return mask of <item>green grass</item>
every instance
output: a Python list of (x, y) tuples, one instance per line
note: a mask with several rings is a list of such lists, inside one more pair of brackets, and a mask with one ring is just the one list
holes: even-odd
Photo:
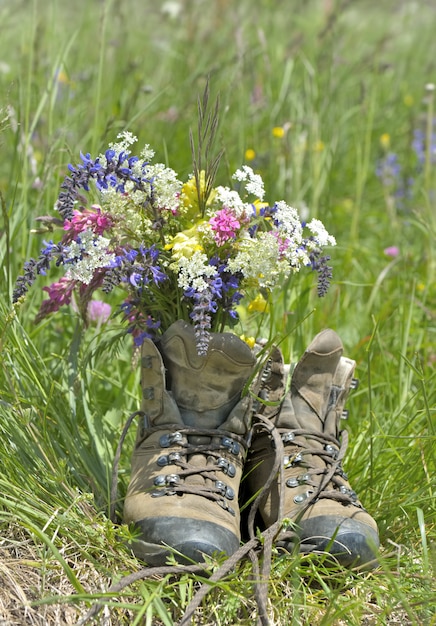
[[(129, 129), (185, 178), (192, 170), (188, 130), (196, 126), (196, 101), (210, 75), (211, 92), (221, 96), (221, 120), (218, 142), (225, 150), (218, 178), (227, 185), (229, 173), (244, 163), (247, 148), (256, 151), (253, 166), (263, 175), (268, 193), (320, 217), (339, 244), (331, 253), (335, 279), (327, 297), (317, 300), (311, 276), (300, 276), (283, 290), (274, 308), (273, 332), (283, 336), (284, 355), (295, 361), (316, 332), (329, 325), (342, 336), (347, 355), (356, 360), (361, 385), (349, 401), (350, 445), (345, 464), (351, 483), (379, 525), (382, 546), (379, 569), (367, 574), (327, 569), (310, 557), (274, 555), (268, 604), (272, 625), (436, 624), (436, 440), (436, 292), (436, 166), (428, 157), (420, 172), (411, 144), (416, 127), (431, 135), (434, 102), (425, 85), (436, 82), (434, 26), (436, 11), (430, 2), (348, 1), (188, 0), (170, 3), (133, 0), (65, 3), (55, 0), (4, 0), (0, 5), (1, 38), (0, 43), (0, 183), (2, 216), (0, 220), (0, 454), (2, 469), (0, 476), (0, 621), (10, 624), (74, 624), (99, 597), (104, 605), (96, 624), (176, 624), (203, 578), (193, 575), (142, 580), (108, 597), (105, 591), (124, 576), (141, 568), (125, 547), (128, 529), (113, 526), (108, 517), (111, 462), (122, 425), (139, 404), (139, 377), (127, 338), (109, 345), (118, 328), (80, 330), (70, 309), (36, 326), (33, 321), (43, 294), (36, 287), (16, 313), (11, 306), (12, 287), (25, 259), (37, 253), (46, 234), (38, 234), (37, 216), (50, 214), (68, 163), (77, 163), (80, 150), (97, 154), (124, 129)], [(195, 615), (197, 624), (252, 624), (257, 621), (249, 563), (242, 563), (212, 589)], [(414, 177), (413, 196), (397, 203), (375, 174), (376, 163), (385, 153), (379, 137), (390, 135), (390, 150), (398, 155), (405, 178)], [(122, 459), (120, 493), (127, 487), (132, 432)], [(398, 245), (400, 256), (388, 259), (383, 249)], [(273, 127), (287, 129), (283, 138), (273, 136)], [(176, 17), (164, 8), (180, 8)]]

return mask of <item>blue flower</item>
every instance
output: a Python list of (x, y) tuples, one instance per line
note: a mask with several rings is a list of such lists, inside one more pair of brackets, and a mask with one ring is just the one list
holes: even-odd
[(398, 161), (398, 156), (393, 152), (387, 154), (384, 158), (379, 160), (376, 167), (376, 174), (380, 179), (385, 187), (389, 187), (392, 188), (398, 185), (400, 181), (401, 167)]

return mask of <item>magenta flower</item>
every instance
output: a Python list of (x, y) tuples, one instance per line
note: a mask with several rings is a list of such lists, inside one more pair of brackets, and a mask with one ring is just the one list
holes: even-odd
[(215, 241), (219, 247), (227, 241), (236, 237), (236, 232), (241, 226), (240, 222), (235, 217), (231, 211), (226, 206), (224, 208), (216, 212), (215, 216), (210, 219), (209, 222), (214, 232)]
[(98, 205), (92, 205), (91, 209), (86, 209), (82, 212), (74, 210), (71, 220), (66, 219), (63, 227), (66, 232), (66, 234), (63, 239), (63, 243), (68, 243), (75, 239), (80, 233), (86, 230), (91, 230), (97, 235), (101, 235), (112, 227), (113, 221), (110, 215), (101, 212), (101, 207)]
[(73, 291), (76, 285), (76, 281), (68, 278), (64, 276), (60, 278), (59, 282), (52, 283), (50, 286), (43, 287), (43, 291), (46, 291), (50, 297), (42, 302), (35, 321), (38, 322), (46, 317), (46, 316), (59, 310), (62, 305), (70, 305)]
[(94, 321), (98, 323), (106, 323), (110, 316), (111, 312), (111, 306), (103, 301), (97, 300), (93, 300), (89, 302), (87, 310), (89, 320)]
[(291, 244), (291, 241), (289, 237), (284, 237), (280, 233), (276, 232), (273, 232), (273, 236), (276, 238), (279, 248), (279, 257), (280, 259), (284, 258), (285, 253), (288, 249)]
[(384, 249), (384, 254), (389, 257), (394, 258), (395, 258), (400, 254), (400, 250), (399, 247), (395, 246), (390, 246)]

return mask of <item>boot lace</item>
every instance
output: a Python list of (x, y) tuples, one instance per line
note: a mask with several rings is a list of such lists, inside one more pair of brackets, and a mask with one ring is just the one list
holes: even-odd
[[(190, 494), (202, 496), (214, 501), (234, 515), (234, 511), (227, 501), (234, 498), (233, 490), (217, 475), (218, 471), (233, 477), (236, 472), (236, 468), (223, 454), (234, 455), (235, 459), (245, 455), (248, 448), (247, 440), (242, 436), (219, 429), (204, 429), (188, 427), (183, 427), (179, 424), (166, 424), (164, 429), (162, 426), (147, 427), (147, 435), (164, 430), (169, 431), (160, 437), (160, 443), (163, 453), (158, 459), (158, 466), (163, 468), (167, 465), (176, 466), (181, 469), (176, 473), (156, 475), (154, 482), (156, 489), (151, 493), (152, 497), (170, 496), (180, 494)], [(136, 411), (130, 415), (122, 431), (116, 450), (112, 467), (110, 501), (110, 518), (113, 523), (121, 523), (116, 511), (116, 504), (118, 500), (118, 479), (119, 465), (123, 444), (133, 420), (138, 416), (147, 421), (147, 415), (142, 411)], [(189, 458), (195, 455), (201, 455), (209, 460), (208, 464), (200, 465), (194, 465), (189, 462)], [(209, 480), (203, 484), (187, 483), (185, 479), (196, 475)], [(207, 438), (207, 443), (190, 443), (192, 437), (199, 438)], [(164, 450), (170, 446), (173, 450), (165, 455)], [(214, 459), (216, 463), (210, 463), (209, 459)], [(173, 447), (178, 447), (176, 452)]]
[[(248, 540), (217, 569), (200, 587), (193, 597), (177, 626), (189, 626), (195, 612), (212, 587), (211, 583), (218, 582), (248, 556), (252, 564), (252, 578), (258, 611), (258, 626), (269, 626), (270, 622), (267, 611), (268, 587), (272, 565), (273, 545), (279, 541), (298, 545), (299, 539), (295, 530), (284, 527), (283, 518), (286, 485), (285, 480), (285, 467), (290, 464), (300, 464), (310, 476), (305, 478), (313, 489), (309, 490), (301, 509), (301, 515), (316, 499), (329, 498), (360, 506), (354, 493), (345, 492), (343, 482), (347, 478), (340, 465), (348, 446), (348, 435), (344, 429), (338, 438), (306, 430), (293, 430), (277, 428), (271, 419), (280, 409), (256, 402), (256, 408), (250, 435), (266, 433), (271, 439), (274, 458), (269, 476), (251, 504), (247, 522)], [(220, 432), (221, 440), (217, 441), (217, 430), (185, 428), (178, 425), (175, 432), (186, 438), (177, 457), (170, 460), (181, 469), (173, 478), (167, 476), (158, 493), (165, 495), (171, 495), (179, 493), (193, 493), (220, 502), (225, 498), (225, 486), (216, 483), (215, 467), (207, 465), (201, 467), (189, 465), (189, 456), (197, 453), (215, 457), (219, 467), (222, 449), (235, 444), (246, 450), (248, 441), (232, 433)], [(157, 576), (193, 574), (205, 575), (205, 564), (191, 565), (172, 565), (156, 567), (145, 567), (123, 578), (107, 590), (108, 595), (117, 593), (137, 581)], [(261, 532), (256, 532), (255, 522), (260, 503), (269, 492), (273, 483), (278, 478), (279, 489), (277, 521)], [(138, 411), (130, 415), (122, 431), (113, 461), (110, 512), (111, 521), (118, 523), (116, 508), (118, 485), (118, 468), (123, 444), (130, 426), (137, 416), (144, 416), (144, 412)], [(186, 483), (185, 479), (195, 474), (212, 478), (214, 487), (205, 487)], [(96, 602), (75, 626), (83, 626), (103, 608), (102, 602)], [(264, 386), (270, 373), (277, 365), (270, 359), (266, 363), (258, 378), (260, 386)], [(213, 442), (202, 444), (189, 443), (188, 436), (203, 436), (213, 438)], [(305, 459), (318, 455), (324, 461), (324, 467), (317, 467)], [(268, 393), (264, 392), (259, 399), (268, 401)], [(288, 455), (289, 444), (293, 445)], [(311, 446), (310, 441), (319, 444)], [(324, 447), (320, 451), (320, 442)]]
[[(252, 431), (266, 431), (272, 439), (276, 453), (274, 463), (267, 481), (252, 503), (248, 517), (248, 540), (215, 571), (209, 577), (207, 583), (203, 583), (195, 594), (177, 626), (189, 626), (195, 612), (211, 588), (210, 583), (217, 582), (225, 576), (240, 562), (248, 557), (252, 564), (252, 577), (256, 601), (258, 608), (258, 625), (268, 626), (269, 622), (267, 611), (268, 585), (272, 564), (272, 550), (283, 524), (278, 521), (262, 532), (256, 534), (255, 525), (256, 514), (262, 499), (268, 492), (278, 474), (280, 478), (281, 492), (278, 520), (282, 519), (284, 496), (283, 467), (282, 460), (284, 452), (284, 446), (279, 432), (270, 420), (258, 413)], [(193, 574), (205, 574), (205, 565), (172, 565), (156, 567), (145, 567), (124, 577), (118, 582), (108, 588), (107, 594), (116, 594), (137, 581), (157, 576)], [(210, 477), (214, 469), (208, 466), (191, 468), (184, 457), (197, 452), (211, 454), (220, 459), (220, 450), (230, 444), (222, 442), (202, 445), (185, 444), (185, 452), (177, 461), (181, 469), (179, 475), (185, 477), (197, 473), (206, 474)], [(115, 454), (112, 469), (110, 499), (110, 519), (115, 524), (119, 523), (116, 508), (118, 485), (118, 470), (123, 444), (129, 429), (135, 418), (144, 414), (141, 410), (130, 415), (122, 431)], [(194, 493), (218, 501), (222, 498), (221, 488), (198, 489), (195, 485), (188, 485), (181, 480), (164, 486), (163, 492)], [(97, 601), (75, 625), (83, 626), (98, 615), (104, 605)], [(178, 424), (178, 432), (185, 435), (217, 436), (217, 430), (184, 428), (180, 429)], [(246, 448), (247, 443), (243, 438), (220, 430), (221, 435)]]
[[(348, 446), (348, 434), (346, 430), (341, 431), (338, 438), (330, 435), (303, 429), (279, 429), (278, 431), (284, 444), (284, 454), (283, 461), (285, 468), (294, 467), (300, 467), (304, 470), (300, 475), (290, 478), (286, 481), (286, 486), (292, 488), (305, 484), (309, 487), (306, 505), (309, 505), (320, 499), (329, 499), (363, 508), (357, 498), (357, 493), (346, 485), (348, 478), (342, 467), (342, 462)], [(317, 464), (312, 461), (314, 457), (321, 461)]]
[[(235, 510), (227, 503), (235, 498), (234, 490), (221, 478), (223, 473), (233, 479), (236, 473), (236, 466), (229, 460), (229, 456), (241, 461), (245, 457), (248, 447), (246, 439), (234, 433), (219, 429), (206, 429), (187, 427), (177, 425), (164, 425), (169, 432), (161, 436), (159, 442), (163, 452), (157, 460), (157, 466), (164, 468), (168, 465), (179, 468), (177, 473), (161, 474), (155, 477), (154, 482), (156, 489), (151, 493), (151, 497), (157, 497), (190, 494), (204, 497), (215, 502), (235, 517)], [(189, 459), (195, 456), (198, 460), (199, 456), (204, 459), (204, 465), (193, 465)], [(162, 426), (147, 427), (147, 434), (162, 431)], [(200, 476), (205, 480), (200, 484), (186, 480), (195, 476)], [(172, 451), (165, 455), (164, 449), (171, 447)], [(208, 443), (191, 443), (205, 439)]]

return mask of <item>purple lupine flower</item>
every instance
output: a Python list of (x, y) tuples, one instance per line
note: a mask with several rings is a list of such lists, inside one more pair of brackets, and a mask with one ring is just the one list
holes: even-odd
[(243, 277), (241, 273), (232, 274), (228, 269), (226, 264), (221, 262), (215, 257), (210, 260), (211, 265), (216, 265), (218, 273), (221, 279), (221, 285), (220, 308), (234, 320), (238, 319), (238, 315), (235, 308), (243, 297), (242, 293), (238, 291), (240, 283)]
[(400, 181), (401, 167), (398, 161), (398, 156), (394, 153), (388, 153), (384, 158), (379, 160), (377, 164), (376, 171), (377, 176), (385, 187), (393, 188), (398, 186)]
[(211, 320), (212, 296), (211, 292), (207, 289), (200, 292), (195, 292), (193, 296), (194, 302), (193, 308), (190, 316), (193, 321), (196, 342), (197, 352), (199, 356), (205, 356), (207, 353), (210, 340)]
[(155, 321), (151, 316), (147, 316), (145, 320), (145, 329), (142, 330), (132, 331), (134, 342), (137, 347), (140, 347), (143, 343), (145, 339), (150, 339), (155, 341), (157, 336), (157, 332), (156, 331), (160, 329), (161, 323), (160, 321)]
[(313, 250), (309, 255), (312, 269), (318, 273), (317, 293), (320, 298), (326, 295), (330, 286), (330, 282), (332, 277), (332, 267), (327, 264), (331, 257), (329, 255), (321, 256), (321, 250)]
[(45, 275), (50, 268), (52, 261), (56, 258), (56, 267), (65, 262), (66, 255), (68, 254), (68, 247), (61, 243), (55, 244), (51, 241), (49, 242), (44, 242), (45, 247), (41, 249), (40, 255), (36, 260), (32, 258), (28, 261), (24, 263), (24, 273), (17, 278), (13, 295), (13, 302), (17, 302), (20, 297), (24, 296), (35, 281), (37, 275)]
[(151, 339), (155, 342), (159, 330), (161, 326), (160, 320), (157, 320), (150, 315), (145, 315), (140, 309), (140, 304), (139, 300), (129, 297), (120, 306), (120, 312), (128, 325), (127, 332), (132, 335), (134, 342), (137, 347), (141, 346), (145, 339)]
[(421, 165), (425, 163), (425, 133), (420, 129), (415, 129), (413, 133), (412, 147), (417, 157), (418, 161)]
[(421, 129), (415, 129), (413, 133), (412, 147), (417, 157), (419, 164), (423, 166), (427, 157), (427, 147), (428, 147), (429, 157), (431, 163), (436, 164), (436, 133), (434, 130), (436, 126), (436, 117), (433, 121), (433, 131), (430, 135), (430, 146), (427, 145), (427, 134)]
[(106, 150), (106, 167), (101, 166), (99, 157), (92, 159), (89, 153), (81, 154), (82, 163), (75, 166), (68, 164), (69, 175), (63, 181), (56, 205), (58, 211), (65, 220), (72, 220), (74, 206), (79, 197), (79, 189), (90, 191), (90, 181), (94, 180), (98, 190), (104, 190), (112, 187), (122, 194), (125, 190), (125, 184), (128, 180), (134, 183), (134, 190), (140, 190), (144, 188), (144, 183), (149, 181), (145, 178), (138, 178), (133, 173), (132, 166), (138, 161), (138, 157), (134, 156), (129, 157), (127, 152), (121, 152), (116, 159), (115, 150)]
[(129, 283), (136, 289), (140, 290), (151, 282), (157, 285), (169, 278), (157, 262), (159, 257), (159, 252), (154, 245), (149, 248), (140, 247), (140, 255), (137, 250), (124, 249), (121, 254), (116, 255), (105, 275), (103, 282), (103, 291), (108, 293), (119, 284), (123, 283)]

